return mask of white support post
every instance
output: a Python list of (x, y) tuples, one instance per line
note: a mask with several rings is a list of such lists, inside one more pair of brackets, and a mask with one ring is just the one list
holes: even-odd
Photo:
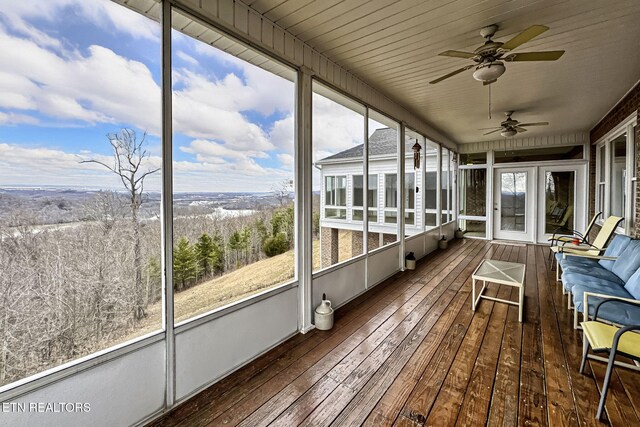
[(398, 208), (397, 219), (397, 232), (400, 243), (399, 260), (399, 266), (401, 271), (404, 271), (405, 234), (404, 231), (405, 218), (404, 213), (405, 206), (404, 202), (405, 186), (405, 126), (404, 122), (400, 122), (398, 137), (398, 181), (398, 195), (397, 193), (398, 200), (397, 204)]
[(312, 267), (313, 246), (312, 225), (312, 161), (312, 72), (303, 66), (297, 73), (295, 113), (296, 120), (295, 135), (296, 139), (294, 152), (295, 162), (295, 223), (296, 236), (295, 261), (298, 283), (299, 308), (298, 313), (298, 327), (300, 332), (305, 333), (313, 328), (312, 321)]
[(442, 181), (441, 177), (442, 173), (442, 147), (439, 143), (438, 146), (436, 160), (436, 172), (437, 170), (436, 179), (436, 225), (439, 229), (438, 241), (442, 235), (442, 211), (441, 213), (442, 205), (442, 187), (441, 189)]
[(363, 253), (367, 255), (365, 263), (365, 289), (369, 288), (368, 277), (368, 255), (369, 251), (368, 244), (368, 208), (369, 210), (368, 195), (369, 164), (368, 157), (368, 136), (369, 128), (368, 124), (369, 116), (369, 108), (365, 106), (364, 121), (363, 157)]
[(486, 221), (485, 225), (486, 233), (486, 238), (489, 240), (493, 240), (494, 232), (494, 217), (495, 213), (494, 202), (494, 166), (493, 168), (494, 160), (494, 151), (487, 151), (487, 170), (486, 201)]
[(162, 45), (162, 151), (161, 231), (162, 265), (163, 306), (162, 323), (165, 330), (165, 408), (173, 407), (175, 400), (175, 347), (174, 324), (173, 258), (173, 193), (172, 180), (173, 176), (172, 165), (172, 111), (171, 48), (171, 3), (166, 1), (162, 3), (161, 25)]

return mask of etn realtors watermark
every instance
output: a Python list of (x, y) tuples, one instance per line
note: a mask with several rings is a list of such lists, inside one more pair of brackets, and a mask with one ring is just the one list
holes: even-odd
[(82, 402), (3, 402), (0, 407), (0, 412), (5, 413), (83, 413), (90, 412), (91, 408), (90, 403)]

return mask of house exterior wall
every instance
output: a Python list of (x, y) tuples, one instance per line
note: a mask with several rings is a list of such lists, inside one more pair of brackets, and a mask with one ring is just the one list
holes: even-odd
[[(320, 226), (363, 231), (362, 221), (353, 220), (353, 175), (363, 175), (362, 162), (347, 162), (341, 163), (323, 164), (321, 174), (320, 215)], [(377, 195), (377, 222), (369, 222), (369, 232), (388, 234), (395, 236), (397, 232), (397, 224), (384, 222), (385, 184), (385, 174), (397, 174), (397, 164), (396, 159), (386, 159), (369, 159), (369, 175), (377, 175), (378, 190)], [(347, 214), (345, 220), (325, 218), (326, 195), (325, 176), (347, 176), (346, 207)], [(406, 226), (406, 234), (415, 234), (424, 231), (423, 217), (420, 213), (423, 207), (422, 193), (424, 189), (422, 171), (413, 169), (413, 156), (405, 158), (405, 173), (415, 172), (415, 186), (420, 190), (415, 195), (415, 224)], [(436, 168), (435, 159), (427, 158), (427, 167)]]
[[(590, 141), (591, 143), (589, 171), (589, 211), (591, 217), (595, 214), (596, 181), (596, 148), (595, 143), (634, 112), (638, 115), (638, 121), (640, 124), (640, 82), (617, 104), (610, 111), (590, 132)], [(634, 227), (631, 234), (636, 238), (640, 238), (640, 198), (636, 196)], [(636, 153), (640, 153), (640, 125), (636, 126), (635, 139)], [(592, 231), (590, 238), (593, 239), (599, 230), (597, 224)], [(638, 196), (639, 185), (636, 180), (634, 189)], [(640, 162), (636, 161), (636, 170), (640, 169)]]

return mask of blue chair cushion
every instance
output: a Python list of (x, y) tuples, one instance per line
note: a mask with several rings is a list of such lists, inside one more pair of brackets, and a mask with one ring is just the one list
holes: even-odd
[(626, 247), (618, 257), (614, 263), (611, 271), (617, 275), (625, 283), (640, 267), (640, 240), (634, 240), (630, 241)]
[[(602, 306), (598, 313), (598, 318), (623, 325), (636, 324), (640, 324), (640, 306), (634, 307), (627, 304), (623, 304), (612, 302)], [(573, 300), (576, 310), (583, 314), (584, 292), (591, 292), (627, 298), (633, 298), (624, 288), (616, 286), (576, 285), (573, 289)], [(595, 297), (589, 297), (589, 314), (593, 315), (595, 311), (595, 305), (602, 299)]]
[(566, 258), (562, 258), (562, 254), (559, 254), (561, 258), (557, 260), (563, 272), (570, 268), (574, 266), (583, 266), (596, 267), (600, 266), (597, 259), (580, 257), (576, 256), (567, 255)]
[[(631, 241), (630, 237), (624, 235), (620, 235), (616, 234), (609, 245), (606, 249), (604, 255), (611, 257), (618, 257), (626, 249), (628, 245)], [(601, 266), (610, 271), (612, 270), (615, 261), (607, 260), (600, 260), (599, 263)]]
[(616, 275), (611, 272), (600, 267), (597, 267), (592, 269), (579, 272), (570, 272), (564, 273), (563, 271), (562, 280), (563, 286), (566, 291), (573, 291), (573, 288), (578, 285), (592, 285), (597, 286), (601, 285), (605, 287), (609, 287), (624, 288), (624, 283)]
[(636, 299), (640, 300), (640, 269), (638, 269), (629, 279), (623, 287)]

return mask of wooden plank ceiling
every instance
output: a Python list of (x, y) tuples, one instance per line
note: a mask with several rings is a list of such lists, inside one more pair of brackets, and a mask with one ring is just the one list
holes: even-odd
[[(495, 139), (495, 135), (485, 136), (478, 129), (500, 124), (505, 110), (516, 110), (514, 117), (522, 122), (549, 121), (549, 126), (530, 129), (525, 136), (555, 135), (590, 130), (640, 78), (640, 3), (636, 0), (547, 0), (543, 1), (523, 0), (430, 0), (245, 0), (248, 5), (314, 48), (416, 113), (456, 141), (462, 143)], [(565, 50), (565, 55), (556, 62), (536, 62), (506, 63), (507, 71), (492, 88), (492, 120), (488, 119), (488, 88), (473, 79), (470, 70), (435, 85), (427, 84), (431, 80), (472, 62), (468, 60), (436, 56), (444, 50), (472, 51), (483, 43), (479, 30), (491, 23), (501, 26), (494, 39), (503, 42), (533, 24), (547, 25), (550, 30), (514, 51)]]

